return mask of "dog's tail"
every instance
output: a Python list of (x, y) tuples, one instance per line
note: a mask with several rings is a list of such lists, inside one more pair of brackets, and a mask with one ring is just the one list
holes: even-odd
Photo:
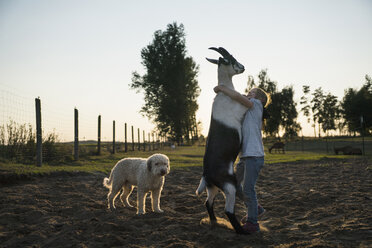
[(196, 191), (197, 192), (195, 192), (198, 197), (205, 191), (207, 185), (206, 184), (205, 178), (203, 176), (200, 181), (200, 183)]
[(112, 177), (108, 178), (107, 177), (103, 179), (103, 186), (105, 186), (107, 188), (111, 188), (112, 181), (111, 178)]

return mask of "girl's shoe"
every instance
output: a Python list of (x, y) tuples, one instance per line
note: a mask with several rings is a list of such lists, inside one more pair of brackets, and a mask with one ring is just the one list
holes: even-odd
[(246, 222), (243, 226), (243, 230), (248, 233), (250, 234), (254, 234), (255, 233), (260, 232), (260, 228), (258, 223), (255, 224), (248, 221), (249, 222)]
[[(265, 210), (259, 203), (258, 205), (258, 215), (257, 217), (259, 218), (263, 216), (265, 212)], [(245, 215), (241, 220), (241, 221), (243, 224), (247, 223), (247, 221), (248, 215)]]

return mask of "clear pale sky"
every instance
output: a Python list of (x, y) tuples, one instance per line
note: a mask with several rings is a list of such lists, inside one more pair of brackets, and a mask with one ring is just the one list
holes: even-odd
[[(58, 109), (57, 113), (72, 117), (75, 106), (82, 115), (96, 116), (101, 113), (103, 119), (117, 122), (120, 126), (125, 122), (150, 132), (153, 126), (150, 121), (140, 115), (139, 111), (144, 102), (143, 95), (129, 89), (133, 70), (143, 74), (144, 70), (141, 64), (140, 50), (152, 42), (154, 31), (166, 29), (167, 24), (175, 22), (184, 25), (186, 33), (186, 44), (188, 52), (200, 67), (198, 79), (201, 92), (197, 117), (203, 124), (203, 135), (208, 133), (212, 101), (214, 97), (213, 87), (217, 84), (217, 67), (206, 61), (204, 57), (217, 58), (219, 54), (207, 48), (213, 46), (223, 46), (247, 68), (244, 73), (233, 78), (237, 90), (244, 91), (249, 74), (257, 78), (260, 69), (268, 69), (268, 76), (278, 83), (279, 89), (293, 84), (297, 102), (302, 94), (302, 85), (310, 85), (311, 89), (322, 87), (325, 92), (330, 92), (342, 99), (345, 88), (360, 88), (365, 82), (364, 78), (366, 74), (372, 75), (372, 0), (320, 0), (304, 1), (298, 0), (274, 1), (225, 0), (147, 1), (41, 0), (0, 0), (0, 85), (33, 98), (40, 96), (43, 106)], [(314, 135), (308, 125), (304, 124), (304, 135)], [(72, 138), (72, 130), (67, 139)]]

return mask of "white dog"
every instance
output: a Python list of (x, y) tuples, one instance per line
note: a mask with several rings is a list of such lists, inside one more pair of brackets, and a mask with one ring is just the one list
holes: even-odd
[(154, 154), (146, 159), (142, 158), (126, 158), (121, 160), (115, 165), (111, 171), (110, 178), (104, 178), (103, 183), (104, 186), (110, 189), (108, 196), (108, 206), (111, 210), (115, 210), (114, 202), (121, 189), (123, 189), (120, 198), (124, 206), (132, 207), (129, 202), (128, 199), (132, 191), (134, 186), (137, 186), (137, 214), (145, 214), (145, 201), (147, 193), (151, 191), (151, 195), (152, 209), (154, 212), (161, 213), (164, 211), (160, 209), (160, 198), (166, 176), (170, 170), (169, 158), (165, 155), (161, 154)]

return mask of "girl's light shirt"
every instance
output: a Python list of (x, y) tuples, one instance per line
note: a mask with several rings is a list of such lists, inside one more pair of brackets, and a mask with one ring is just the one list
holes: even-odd
[(253, 107), (247, 110), (243, 121), (242, 130), (242, 146), (240, 158), (248, 157), (260, 157), (264, 156), (264, 149), (262, 139), (262, 124), (263, 106), (260, 100), (253, 98), (249, 99), (253, 103)]

